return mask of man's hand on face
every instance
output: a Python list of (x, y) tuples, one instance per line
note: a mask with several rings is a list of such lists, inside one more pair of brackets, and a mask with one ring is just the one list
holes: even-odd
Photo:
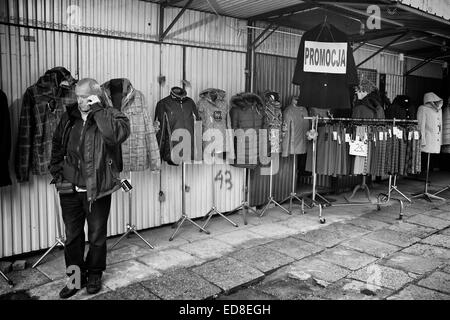
[(98, 96), (96, 95), (92, 95), (88, 97), (87, 100), (88, 101), (87, 104), (91, 106), (97, 103), (100, 103), (100, 100)]
[(89, 113), (91, 110), (91, 106), (97, 103), (100, 103), (100, 100), (98, 96), (94, 95), (89, 95), (91, 96), (85, 97), (80, 96), (78, 99), (79, 107), (80, 111), (84, 113)]

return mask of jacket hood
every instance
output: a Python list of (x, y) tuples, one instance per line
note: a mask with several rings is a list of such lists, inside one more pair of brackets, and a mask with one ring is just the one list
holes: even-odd
[(77, 81), (73, 78), (71, 74), (66, 68), (62, 67), (55, 67), (45, 72), (44, 76), (40, 77), (37, 83), (39, 85), (43, 85), (47, 82), (49, 77), (54, 77), (57, 86), (64, 85), (62, 86), (68, 87), (72, 87)]
[(256, 106), (258, 111), (264, 110), (263, 109), (264, 103), (262, 99), (257, 95), (253, 93), (241, 93), (236, 95), (231, 98), (231, 104), (242, 109), (251, 108), (252, 106)]
[(405, 95), (398, 95), (394, 100), (392, 104), (393, 105), (395, 105), (400, 106), (400, 107), (405, 109), (410, 107), (411, 105), (411, 101), (409, 97)]
[(126, 104), (127, 100), (128, 102), (134, 93), (136, 91), (135, 90), (131, 83), (129, 79), (123, 78), (118, 78), (116, 79), (112, 79), (108, 81), (101, 85), (102, 88), (105, 94), (105, 97), (109, 105), (111, 106), (113, 105), (111, 99), (111, 90), (117, 89), (121, 89), (122, 93), (122, 105)]
[(279, 93), (274, 91), (268, 90), (267, 89), (264, 93), (263, 98), (266, 105), (267, 106), (274, 108), (281, 108)]
[(226, 93), (224, 90), (212, 88), (208, 88), (200, 92), (199, 97), (202, 98), (209, 99), (207, 100), (213, 101), (212, 96), (216, 95), (217, 99), (222, 100), (224, 100), (226, 95)]
[(442, 108), (443, 104), (443, 99), (442, 99), (434, 93), (433, 92), (429, 92), (424, 95), (424, 105), (427, 106), (431, 107), (434, 106), (430, 103), (434, 102), (434, 104), (438, 110)]
[(170, 91), (170, 97), (178, 101), (182, 101), (187, 98), (187, 94), (186, 90), (180, 87), (172, 87)]

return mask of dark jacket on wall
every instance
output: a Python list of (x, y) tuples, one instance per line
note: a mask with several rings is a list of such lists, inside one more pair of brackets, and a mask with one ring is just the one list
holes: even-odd
[(194, 160), (198, 154), (198, 145), (195, 149), (196, 144), (195, 139), (195, 134), (198, 134), (194, 128), (196, 121), (200, 121), (200, 118), (196, 104), (191, 98), (187, 97), (187, 92), (183, 89), (175, 86), (171, 91), (170, 95), (158, 102), (156, 106), (155, 115), (155, 119), (158, 123), (159, 131), (156, 133), (162, 159), (171, 165), (178, 165), (181, 163), (175, 163), (171, 153), (172, 149), (182, 142), (182, 138), (178, 141), (172, 141), (172, 133), (178, 129), (185, 129), (190, 135), (191, 159)]
[(84, 175), (88, 201), (92, 202), (112, 193), (120, 188), (120, 178), (119, 173), (123, 170), (122, 155), (120, 146), (128, 137), (130, 133), (130, 126), (128, 118), (121, 112), (111, 107), (104, 107), (98, 103), (93, 105), (83, 128), (82, 139), (80, 139), (83, 149), (82, 153), (84, 162), (81, 167), (79, 162), (66, 155), (67, 145), (73, 125), (82, 118), (77, 103), (67, 106), (67, 111), (63, 114), (52, 139), (52, 150), (49, 170), (53, 177), (57, 181), (67, 180), (76, 183), (81, 170), (85, 170)]
[(20, 115), (19, 129), (15, 162), (16, 175), (19, 182), (24, 182), (29, 180), (29, 171), (36, 175), (43, 175), (48, 173), (48, 166), (50, 162), (52, 138), (54, 132), (67, 106), (78, 101), (74, 91), (75, 80), (71, 75), (69, 71), (62, 67), (57, 67), (47, 71), (36, 83), (36, 84), (28, 88), (24, 94), (22, 107)]
[(153, 171), (160, 169), (160, 153), (152, 120), (149, 115), (148, 105), (144, 96), (139, 90), (134, 89), (131, 83), (128, 79), (112, 79), (102, 85), (108, 104), (117, 108), (127, 116), (130, 121), (130, 137), (121, 145), (124, 171), (143, 171), (149, 168)]
[[(230, 113), (231, 121), (231, 125), (235, 132), (236, 163), (235, 164), (236, 167), (248, 168), (252, 169), (258, 166), (259, 144), (259, 129), (263, 128), (264, 112), (264, 104), (262, 100), (258, 95), (251, 93), (241, 93), (231, 98), (231, 108)], [(241, 144), (238, 138), (240, 134), (238, 129), (242, 129), (243, 137), (245, 140), (243, 150), (241, 150)], [(253, 129), (255, 134), (251, 135), (251, 129)], [(247, 138), (247, 134), (253, 137), (251, 138)]]
[(5, 186), (11, 185), (11, 181), (9, 171), (9, 164), (8, 166), (11, 150), (11, 131), (10, 116), (7, 98), (6, 94), (0, 90), (0, 187)]
[(300, 45), (293, 80), (293, 84), (300, 85), (300, 95), (298, 104), (308, 108), (313, 107), (323, 109), (351, 109), (351, 102), (348, 87), (355, 86), (359, 83), (353, 53), (352, 47), (348, 44), (347, 53), (347, 74), (333, 74), (306, 72), (303, 71), (304, 63), (305, 41), (332, 42), (343, 42), (348, 43), (348, 38), (346, 34), (330, 24), (325, 23), (317, 26), (303, 34)]
[(381, 103), (376, 93), (371, 93), (361, 100), (358, 101), (353, 109), (352, 114), (352, 118), (359, 119), (385, 119), (385, 114)]
[(398, 95), (394, 100), (392, 104), (386, 111), (386, 117), (389, 119), (402, 119), (415, 120), (417, 112), (415, 107), (411, 105), (411, 100), (408, 96), (402, 95)]

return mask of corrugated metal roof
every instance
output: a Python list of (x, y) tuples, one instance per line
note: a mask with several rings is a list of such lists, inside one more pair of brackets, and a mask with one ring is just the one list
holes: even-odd
[[(275, 1), (271, 0), (195, 0), (190, 7), (192, 9), (213, 12), (217, 11), (218, 14), (244, 19), (256, 15), (287, 7), (288, 6), (294, 5), (304, 2), (299, 0), (279, 0)], [(185, 4), (185, 2), (179, 2), (180, 7)]]

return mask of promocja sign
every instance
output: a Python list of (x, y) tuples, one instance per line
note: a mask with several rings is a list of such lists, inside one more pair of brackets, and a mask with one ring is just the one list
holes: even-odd
[(347, 54), (348, 44), (346, 43), (323, 42), (305, 41), (304, 64), (304, 72), (326, 73), (341, 74), (346, 74), (347, 70)]

